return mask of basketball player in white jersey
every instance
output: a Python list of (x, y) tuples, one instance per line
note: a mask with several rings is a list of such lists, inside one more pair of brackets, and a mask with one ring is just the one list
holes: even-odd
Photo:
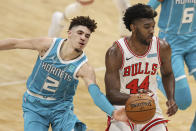
[(116, 108), (120, 108), (124, 107), (125, 103), (130, 96), (137, 93), (141, 89), (145, 90), (149, 90), (154, 93), (153, 98), (156, 104), (156, 114), (149, 123), (143, 124), (136, 124), (130, 123), (130, 125), (127, 125), (121, 122), (116, 121), (109, 117), (108, 122), (108, 127), (105, 131), (167, 131), (166, 122), (168, 121), (163, 118), (161, 110), (158, 103), (158, 99), (156, 91), (157, 89), (157, 84), (156, 75), (159, 68), (162, 76), (164, 86), (167, 96), (168, 101), (165, 103), (168, 107), (167, 114), (168, 116), (172, 116), (177, 112), (178, 108), (175, 101), (174, 96), (174, 76), (172, 71), (171, 62), (171, 49), (169, 45), (166, 41), (160, 39), (154, 36), (154, 29), (155, 23), (154, 18), (158, 14), (151, 7), (143, 4), (137, 4), (127, 9), (123, 18), (126, 27), (132, 34), (131, 36), (122, 38), (114, 42), (111, 48), (109, 48), (106, 54), (106, 71), (105, 75), (106, 95), (110, 101)]

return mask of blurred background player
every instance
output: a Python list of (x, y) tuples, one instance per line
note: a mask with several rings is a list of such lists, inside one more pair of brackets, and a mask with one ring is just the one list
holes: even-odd
[[(84, 0), (77, 0), (77, 1), (71, 4), (66, 7), (64, 12), (57, 11), (53, 13), (52, 18), (51, 24), (49, 28), (48, 35), (50, 37), (59, 37), (62, 31), (65, 27), (66, 23), (68, 23), (69, 19), (70, 19), (75, 16), (81, 14), (83, 10), (84, 10), (86, 6), (88, 6), (94, 2), (94, 0), (82, 1)], [(129, 35), (130, 33), (126, 28), (123, 22), (122, 18), (126, 9), (130, 6), (130, 4), (129, 0), (113, 0), (114, 3), (119, 12), (119, 26), (120, 36), (123, 37)]]
[(115, 5), (118, 10), (119, 14), (119, 25), (120, 37), (130, 36), (129, 35), (131, 34), (129, 30), (128, 32), (128, 28), (127, 30), (126, 28), (123, 21), (123, 17), (125, 12), (127, 8), (131, 6), (130, 2), (128, 1), (130, 0), (113, 0), (113, 1)]
[[(161, 3), (161, 8), (160, 15), (158, 23), (159, 29), (160, 27), (159, 33), (159, 37), (162, 39), (166, 40), (170, 45), (172, 49), (172, 66), (175, 78), (175, 99), (179, 109), (184, 110), (188, 108), (191, 104), (192, 102), (192, 98), (191, 93), (185, 72), (185, 70), (184, 61), (188, 68), (189, 74), (194, 76), (195, 81), (196, 79), (196, 12), (195, 14), (196, 8), (196, 1), (192, 0), (150, 0), (148, 4), (154, 8), (155, 10)], [(191, 126), (191, 131), (196, 131), (196, 115)], [(159, 84), (159, 89), (165, 94), (162, 84), (160, 79)]]
[(155, 23), (154, 18), (157, 14), (151, 7), (143, 4), (137, 4), (128, 8), (125, 13), (123, 18), (126, 28), (132, 33), (129, 37), (124, 37), (114, 42), (114, 43), (108, 50), (105, 57), (106, 71), (105, 75), (105, 79), (106, 95), (109, 100), (116, 108), (123, 108), (128, 98), (132, 95), (139, 93), (139, 90), (149, 90), (154, 93), (153, 98), (156, 104), (156, 113), (152, 120), (145, 124), (133, 124), (127, 125), (119, 121), (115, 121), (110, 116), (108, 119), (108, 127), (105, 131), (148, 131), (146, 130), (155, 131), (167, 131), (166, 122), (168, 121), (163, 118), (161, 109), (159, 106), (157, 93), (156, 92), (157, 88), (157, 84), (156, 75), (159, 68), (163, 77), (164, 86), (167, 96), (168, 101), (166, 103), (168, 108), (167, 113), (168, 117), (174, 115), (178, 109), (174, 97), (174, 76), (172, 71), (171, 62), (171, 49), (168, 43), (164, 40), (160, 40), (154, 36), (154, 29)]
[(59, 37), (66, 24), (68, 23), (69, 19), (70, 19), (80, 14), (81, 14), (82, 10), (87, 6), (93, 3), (95, 1), (93, 0), (84, 1), (82, 0), (75, 0), (77, 1), (69, 5), (65, 8), (64, 12), (61, 12), (57, 11), (53, 13), (52, 17), (51, 26), (49, 27), (48, 36), (51, 37)]

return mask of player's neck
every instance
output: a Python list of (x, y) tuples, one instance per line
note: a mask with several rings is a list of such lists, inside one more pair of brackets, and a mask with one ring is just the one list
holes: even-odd
[(75, 51), (75, 50), (69, 41), (64, 41), (61, 46), (60, 51), (60, 57), (64, 60), (72, 60), (76, 58), (82, 54), (82, 52), (79, 52)]
[(142, 42), (138, 40), (134, 37), (130, 37), (127, 39), (129, 48), (137, 55), (141, 55), (139, 56), (146, 54), (147, 50), (148, 52), (149, 45), (144, 45), (146, 44), (140, 43)]

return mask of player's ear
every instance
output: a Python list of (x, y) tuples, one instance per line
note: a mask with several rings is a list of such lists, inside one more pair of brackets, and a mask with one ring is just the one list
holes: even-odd
[(68, 34), (68, 38), (71, 34), (71, 30), (68, 30), (67, 32)]
[(135, 25), (134, 24), (130, 24), (130, 28), (133, 33), (135, 30)]

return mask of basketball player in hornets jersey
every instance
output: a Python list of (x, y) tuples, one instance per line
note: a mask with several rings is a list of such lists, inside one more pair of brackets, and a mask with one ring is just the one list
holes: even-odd
[(106, 54), (106, 70), (105, 79), (106, 91), (106, 95), (109, 100), (116, 108), (120, 108), (124, 106), (127, 100), (131, 95), (136, 94), (140, 90), (153, 91), (153, 98), (156, 104), (156, 114), (149, 123), (143, 124), (138, 124), (130, 123), (130, 125), (127, 125), (121, 122), (114, 120), (110, 117), (108, 119), (108, 127), (105, 131), (167, 131), (166, 122), (168, 121), (163, 118), (161, 110), (159, 106), (157, 94), (156, 92), (157, 88), (157, 84), (156, 75), (159, 68), (163, 78), (163, 82), (167, 96), (168, 101), (165, 103), (168, 107), (167, 114), (168, 116), (172, 116), (177, 112), (178, 108), (175, 102), (174, 95), (174, 78), (171, 65), (171, 50), (169, 44), (165, 41), (153, 36), (155, 23), (154, 18), (157, 14), (150, 6), (142, 4), (136, 4), (126, 10), (125, 14), (123, 18), (125, 24), (127, 29), (132, 32), (131, 36), (122, 38), (114, 42), (113, 46), (109, 48)]
[[(169, 43), (172, 50), (172, 66), (174, 74), (175, 80), (175, 99), (179, 109), (184, 110), (188, 108), (191, 104), (192, 102), (192, 98), (191, 93), (185, 72), (184, 63), (184, 61), (186, 65), (188, 68), (190, 76), (191, 75), (193, 75), (195, 80), (196, 80), (196, 12), (195, 14), (196, 8), (196, 1), (194, 0), (159, 0), (161, 1), (155, 0), (150, 0), (148, 4), (154, 8), (155, 10), (161, 3), (161, 8), (159, 20), (158, 25), (160, 29), (159, 32), (159, 36), (160, 38), (165, 40)], [(191, 131), (196, 131), (196, 115), (191, 126)], [(159, 85), (159, 89), (165, 94), (163, 87), (160, 80)]]
[(0, 41), (0, 50), (17, 49), (26, 49), (37, 50), (39, 53), (36, 63), (32, 72), (27, 81), (27, 90), (24, 94), (23, 98), (24, 126), (24, 131), (48, 131), (49, 126), (51, 125), (53, 131), (86, 131), (86, 127), (76, 116), (73, 112), (73, 98), (79, 81), (78, 80), (80, 76), (83, 80), (88, 88), (88, 90), (96, 105), (110, 116), (117, 120), (126, 121), (128, 120), (124, 109), (116, 110), (109, 102), (106, 98), (100, 91), (96, 83), (96, 79), (94, 69), (88, 64), (86, 56), (83, 51), (87, 44), (91, 34), (97, 28), (95, 21), (87, 17), (79, 16), (72, 19), (68, 32), (68, 39), (54, 38), (47, 38), (21, 39), (15, 39), (15, 38), (3, 40)]

